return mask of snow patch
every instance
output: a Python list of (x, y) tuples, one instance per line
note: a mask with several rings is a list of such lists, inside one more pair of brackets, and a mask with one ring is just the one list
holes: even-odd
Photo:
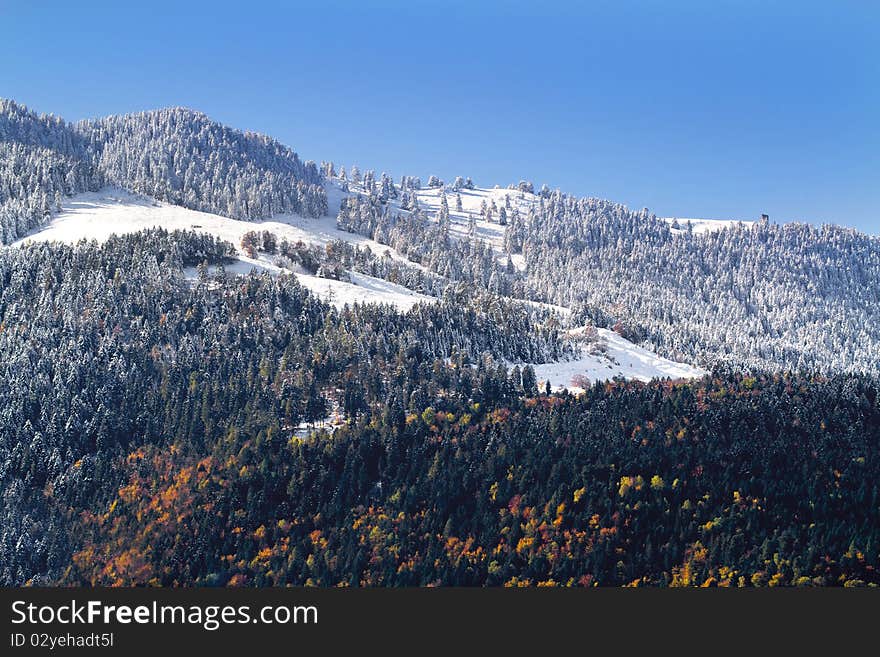
[(583, 387), (571, 382), (578, 377), (582, 377), (591, 383), (609, 380), (616, 377), (646, 381), (656, 378), (670, 378), (675, 379), (698, 378), (708, 373), (705, 370), (664, 358), (644, 348), (630, 342), (616, 333), (607, 329), (598, 329), (600, 344), (605, 343), (605, 353), (587, 354), (573, 361), (533, 365), (537, 377), (542, 387), (547, 380), (555, 390), (566, 388), (574, 392), (582, 391)]
[(729, 220), (670, 217), (669, 217), (661, 219), (672, 225), (677, 225), (677, 228), (673, 228), (674, 232), (682, 233), (687, 232), (687, 226), (690, 222), (693, 234), (703, 234), (718, 231), (739, 225), (750, 227), (756, 222), (751, 221)]
[(323, 300), (339, 308), (356, 303), (382, 303), (391, 304), (403, 311), (407, 311), (418, 303), (428, 303), (437, 302), (435, 298), (414, 292), (404, 287), (378, 278), (355, 272), (350, 272), (351, 282), (341, 281), (302, 274), (296, 274), (299, 282)]

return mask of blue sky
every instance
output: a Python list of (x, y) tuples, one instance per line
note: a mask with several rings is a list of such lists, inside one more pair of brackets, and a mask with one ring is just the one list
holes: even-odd
[(880, 234), (880, 2), (673, 1), (446, 3), (408, 2), (163, 3), (35, 3), (0, 1), (0, 95), (71, 120), (172, 105), (190, 106), (236, 127), (263, 131), (294, 147), (304, 158), (417, 175), (470, 176), (480, 185), (505, 184), (525, 178), (573, 193), (608, 198), (664, 215), (749, 219), (767, 211), (773, 220), (832, 221)]

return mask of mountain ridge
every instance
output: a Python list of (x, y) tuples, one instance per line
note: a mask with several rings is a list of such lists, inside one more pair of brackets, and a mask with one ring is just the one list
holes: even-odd
[(0, 100), (0, 165), (6, 163), (5, 171), (0, 168), (0, 242), (8, 243), (45, 223), (63, 198), (112, 184), (193, 209), (216, 212), (242, 219), (258, 219), (284, 212), (296, 212), (317, 217), (327, 211), (321, 173), (314, 163), (301, 161), (295, 151), (264, 135), (232, 129), (213, 121), (203, 113), (188, 109), (162, 109), (70, 123), (52, 115), (38, 114), (13, 101)]
[[(0, 174), (0, 228), (7, 243), (50, 221), (71, 192), (94, 191), (108, 183), (179, 206), (255, 222), (277, 216), (335, 217), (336, 228), (398, 254), (414, 293), (440, 294), (447, 285), (462, 285), (503, 297), (570, 308), (577, 324), (619, 329), (627, 338), (669, 359), (710, 369), (718, 364), (771, 370), (878, 372), (880, 365), (872, 355), (880, 351), (880, 251), (877, 240), (856, 230), (830, 225), (709, 222), (690, 227), (604, 199), (575, 197), (524, 181), (506, 188), (480, 188), (461, 176), (450, 182), (403, 175), (397, 182), (387, 175), (323, 162), (319, 168), (269, 137), (228, 128), (189, 108), (160, 109), (77, 123), (81, 132), (57, 117), (42, 116), (4, 100), (6, 148), (12, 155), (12, 169)], [(335, 254), (323, 254), (323, 271), (339, 274), (350, 268)], [(13, 131), (41, 144), (32, 154), (9, 136)], [(397, 276), (376, 260), (370, 272)], [(372, 253), (356, 256), (368, 263), (377, 256)]]

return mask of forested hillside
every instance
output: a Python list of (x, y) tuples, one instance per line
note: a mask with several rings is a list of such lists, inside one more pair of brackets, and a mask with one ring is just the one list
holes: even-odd
[(101, 182), (87, 140), (69, 124), (55, 117), (38, 115), (11, 101), (0, 99), (0, 245), (9, 243), (47, 221), (53, 211), (60, 208), (64, 196), (97, 188)]
[(506, 188), (480, 188), (469, 178), (416, 178), (308, 162), (269, 137), (232, 130), (191, 109), (168, 109), (71, 124), (0, 100), (0, 243), (0, 297), (0, 585), (350, 585), (673, 586), (880, 585), (880, 240), (843, 227), (705, 222), (697, 228), (605, 200), (574, 197), (524, 181)]
[(294, 151), (267, 137), (233, 130), (212, 121), (200, 113), (184, 109), (160, 110), (71, 124), (52, 116), (39, 115), (12, 101), (0, 99), (0, 243), (7, 244), (47, 222), (65, 196), (111, 184), (193, 209), (208, 211), (243, 220), (257, 220), (288, 212), (317, 217), (327, 212), (327, 202), (321, 175), (314, 163), (303, 163)]
[[(877, 381), (869, 378), (717, 375), (702, 381), (598, 384), (580, 398), (539, 390), (533, 369), (503, 364), (527, 357), (559, 357), (567, 347), (561, 337), (501, 303), (487, 313), (462, 302), (417, 306), (407, 313), (375, 305), (335, 309), (314, 298), (290, 276), (229, 276), (222, 270), (232, 247), (196, 233), (151, 232), (75, 247), (41, 244), (0, 252), (0, 483), (3, 497), (0, 573), (3, 583), (184, 584), (591, 584), (725, 585), (877, 583), (880, 414)], [(187, 280), (183, 268), (197, 263), (199, 275)]]
[[(231, 430), (208, 450), (138, 448), (121, 457), (127, 474), (114, 497), (75, 525), (85, 539), (63, 581), (76, 584), (183, 584), (364, 586), (461, 585), (556, 586), (758, 586), (877, 585), (880, 530), (877, 481), (880, 410), (877, 384), (856, 378), (818, 379), (721, 377), (693, 384), (599, 384), (581, 398), (499, 394), (470, 401), (460, 372), (436, 368), (426, 376), (441, 393), (421, 412), (373, 414), (331, 436), (287, 441), (276, 421), (250, 431)], [(508, 380), (488, 371), (485, 380), (501, 391)]]
[[(291, 276), (228, 276), (221, 270), (233, 247), (202, 234), (155, 231), (74, 247), (45, 244), (0, 251), (0, 472), (3, 501), (0, 543), (2, 582), (11, 583), (58, 577), (79, 539), (70, 526), (70, 509), (95, 507), (117, 492), (119, 455), (138, 445), (170, 445), (177, 440), (201, 451), (233, 431), (244, 431), (270, 417), (288, 439), (299, 425), (318, 422), (337, 412), (350, 420), (373, 412), (398, 414), (427, 407), (438, 392), (421, 374), (450, 361), (463, 369), (469, 363), (560, 357), (568, 348), (553, 330), (536, 328), (527, 315), (500, 303), (489, 313), (454, 303), (417, 307), (403, 316), (389, 306), (362, 306), (338, 312), (311, 295)], [(482, 382), (482, 365), (469, 385), (476, 400), (497, 394)], [(183, 268), (198, 264), (200, 273), (196, 281), (185, 278)], [(219, 265), (220, 272), (207, 276), (210, 264)], [(536, 385), (532, 371), (527, 385)]]
[[(879, 373), (880, 362), (880, 239), (837, 226), (750, 224), (697, 233), (687, 224), (673, 226), (644, 210), (636, 212), (610, 201), (573, 197), (546, 188), (534, 195), (531, 182), (480, 193), (456, 184), (423, 190), (409, 178), (402, 179), (400, 201), (390, 195), (370, 171), (358, 176), (358, 184), (342, 172), (344, 186), (357, 192), (343, 202), (337, 221), (340, 228), (368, 236), (397, 250), (452, 280), (465, 281), (500, 294), (572, 307), (579, 322), (619, 328), (636, 343), (644, 342), (671, 359), (709, 367), (721, 364), (770, 370)], [(472, 205), (474, 196), (483, 198), (477, 211)]]
[[(573, 311), (571, 327), (587, 324), (610, 328), (672, 360), (710, 369), (719, 365), (775, 371), (880, 374), (880, 240), (836, 225), (815, 227), (804, 224), (718, 224), (714, 230), (695, 230), (691, 224), (664, 221), (645, 209), (634, 211), (612, 201), (572, 196), (524, 181), (505, 189), (478, 188), (470, 178), (458, 177), (449, 184), (432, 175), (424, 188), (417, 177), (404, 175), (396, 183), (389, 174), (301, 161), (296, 153), (270, 138), (227, 128), (197, 112), (175, 108), (69, 124), (50, 116), (40, 116), (10, 101), (1, 101), (0, 116), (0, 235), (6, 244), (49, 222), (70, 194), (112, 185), (183, 207), (250, 222), (277, 217), (319, 217), (333, 213), (338, 228), (391, 247), (410, 263), (397, 265), (416, 292), (440, 296), (450, 284), (495, 296), (555, 304)], [(360, 270), (387, 271), (387, 264), (375, 253), (360, 256)]]
[(234, 130), (214, 122), (202, 113), (176, 108), (108, 118), (78, 124), (76, 128), (90, 139), (97, 157), (99, 168), (106, 181), (158, 199), (191, 208), (245, 220), (263, 219), (286, 212), (319, 217), (327, 212), (326, 196), (321, 185), (322, 177), (314, 163), (303, 163), (295, 152), (266, 136)]

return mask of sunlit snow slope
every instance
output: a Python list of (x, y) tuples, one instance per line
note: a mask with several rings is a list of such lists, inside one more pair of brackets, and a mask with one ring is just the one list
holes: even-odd
[(662, 220), (673, 226), (673, 230), (686, 231), (689, 224), (693, 234), (702, 234), (717, 231), (740, 224), (746, 226), (750, 226), (755, 222), (749, 221), (710, 219), (669, 217)]
[(554, 389), (565, 388), (577, 390), (583, 387), (578, 376), (590, 382), (609, 380), (616, 377), (646, 381), (656, 378), (694, 378), (703, 376), (707, 371), (685, 364), (671, 361), (628, 341), (616, 333), (606, 329), (598, 329), (599, 343), (603, 347), (604, 353), (587, 354), (576, 360), (564, 362), (535, 365), (536, 376), (541, 381), (549, 381)]
[[(107, 240), (112, 234), (125, 234), (156, 227), (172, 230), (195, 230), (211, 234), (231, 243), (239, 250), (238, 261), (225, 267), (228, 273), (245, 274), (254, 269), (278, 273), (285, 271), (267, 254), (251, 259), (240, 248), (242, 235), (251, 230), (269, 231), (284, 239), (323, 246), (336, 239), (370, 248), (374, 253), (405, 261), (404, 257), (391, 248), (364, 237), (337, 229), (335, 217), (345, 193), (332, 181), (328, 186), (329, 215), (315, 220), (290, 214), (261, 222), (245, 222), (171, 205), (114, 188), (81, 194), (66, 200), (61, 211), (42, 229), (15, 243), (22, 244), (33, 241), (55, 241), (74, 243), (83, 239)], [(607, 380), (616, 377), (644, 380), (661, 377), (682, 378), (703, 376), (703, 370), (663, 358), (626, 340), (612, 331), (599, 329), (599, 349), (570, 362), (535, 364), (536, 375), (542, 386), (548, 379), (553, 388), (579, 389), (588, 382)], [(433, 302), (437, 300), (390, 282), (350, 271), (350, 283), (294, 271), (300, 282), (321, 298), (339, 307), (355, 302), (387, 302), (405, 311), (418, 302)], [(484, 189), (460, 190), (462, 205), (460, 211), (450, 203), (451, 231), (454, 237), (465, 237), (470, 216), (475, 217), (478, 236), (493, 247), (502, 261), (507, 257), (502, 248), (504, 226), (479, 219), (482, 202), (500, 207), (508, 200), (523, 213), (538, 199), (534, 194), (500, 188)], [(441, 189), (422, 189), (417, 194), (419, 203), (429, 218), (439, 210)], [(561, 317), (568, 314), (568, 308), (552, 307)], [(523, 263), (520, 255), (513, 263), (521, 268)], [(195, 269), (189, 269), (187, 275), (195, 278)], [(447, 193), (447, 200), (452, 201), (455, 193)]]
[[(106, 240), (113, 234), (125, 234), (156, 227), (172, 230), (196, 230), (214, 235), (235, 245), (239, 252), (239, 262), (225, 268), (231, 273), (246, 273), (254, 268), (277, 272), (283, 271), (273, 263), (271, 257), (249, 258), (240, 250), (241, 236), (248, 231), (267, 230), (288, 241), (324, 245), (334, 239), (369, 247), (377, 254), (389, 253), (393, 257), (403, 259), (394, 250), (366, 238), (337, 230), (333, 216), (312, 219), (291, 215), (257, 223), (240, 221), (163, 203), (114, 188), (106, 188), (99, 191), (80, 194), (66, 200), (60, 213), (44, 228), (15, 243), (21, 244), (33, 241), (56, 241), (71, 243), (84, 239)], [(431, 298), (386, 281), (361, 274), (352, 273), (352, 283), (313, 276), (300, 272), (294, 272), (302, 284), (323, 299), (340, 307), (353, 302), (375, 302), (390, 303), (404, 310), (421, 301), (436, 301)]]

